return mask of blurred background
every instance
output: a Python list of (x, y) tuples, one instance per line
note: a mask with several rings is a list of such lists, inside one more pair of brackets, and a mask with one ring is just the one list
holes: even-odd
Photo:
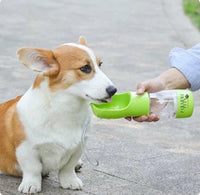
[[(174, 24), (174, 17), (180, 18), (172, 11), (183, 11), (182, 3), (174, 3), (175, 9), (167, 9), (170, 4), (165, 1), (153, 0), (149, 1), (145, 0), (136, 1), (132, 0), (109, 0), (105, 2), (97, 0), (89, 0), (85, 1), (79, 0), (42, 0), (27, 1), (25, 0), (3, 0), (0, 5), (0, 71), (0, 84), (0, 89), (6, 87), (0, 97), (0, 101), (4, 101), (7, 99), (24, 92), (30, 85), (33, 78), (33, 74), (21, 65), (16, 56), (16, 51), (23, 46), (34, 47), (48, 48), (52, 49), (61, 44), (69, 42), (76, 42), (80, 35), (84, 35), (88, 41), (88, 45), (94, 49), (97, 54), (101, 56), (104, 62), (102, 68), (118, 86), (120, 91), (129, 90), (134, 90), (137, 83), (147, 78), (157, 75), (163, 70), (168, 68), (168, 53), (174, 46), (188, 47), (194, 44), (193, 36), (188, 34), (191, 29), (185, 20)], [(199, 17), (199, 4), (197, 0), (184, 0), (184, 9), (190, 15), (194, 15)], [(187, 33), (188, 37), (189, 41), (183, 39), (181, 35)], [(197, 18), (193, 21), (198, 25)], [(183, 29), (183, 32), (179, 32), (178, 28)]]

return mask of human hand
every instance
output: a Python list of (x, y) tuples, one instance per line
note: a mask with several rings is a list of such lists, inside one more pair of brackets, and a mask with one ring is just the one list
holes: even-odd
[[(154, 93), (152, 92), (157, 92), (162, 90), (171, 89), (183, 89), (190, 88), (191, 86), (189, 82), (186, 78), (178, 69), (174, 68), (171, 68), (162, 73), (157, 77), (143, 82), (138, 84), (137, 87), (136, 93), (139, 95), (141, 95), (145, 92)], [(151, 113), (147, 116), (134, 117), (133, 119), (136, 121), (140, 122), (147, 121), (149, 122), (154, 121), (158, 121), (160, 117), (153, 112), (149, 112)], [(157, 109), (153, 102), (151, 102), (151, 111), (152, 111)], [(127, 117), (126, 119), (130, 121), (131, 119), (132, 121), (132, 117)]]
[[(145, 92), (153, 93), (154, 92), (160, 91), (165, 89), (165, 85), (162, 79), (163, 78), (157, 77), (156, 78), (148, 80), (138, 84), (137, 87), (136, 93), (139, 95), (141, 95)], [(145, 122), (150, 122), (154, 121), (154, 122), (159, 120), (159, 116), (158, 115), (154, 113), (151, 113), (147, 116), (145, 116), (133, 117), (133, 121), (134, 120), (138, 122), (142, 122), (147, 121)], [(152, 102), (151, 106), (151, 110), (154, 110), (154, 105)], [(132, 120), (132, 117), (127, 117), (125, 118), (130, 121)]]
[(165, 89), (165, 85), (163, 80), (161, 79), (163, 78), (157, 77), (152, 79), (151, 79), (138, 84), (137, 87), (136, 92), (138, 95), (142, 95), (145, 92), (152, 93), (160, 91)]

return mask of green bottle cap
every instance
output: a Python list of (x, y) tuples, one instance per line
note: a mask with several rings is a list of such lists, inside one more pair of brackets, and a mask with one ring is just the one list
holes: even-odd
[(183, 118), (190, 117), (193, 113), (194, 105), (194, 101), (192, 92), (188, 90), (175, 90), (177, 95), (177, 111), (176, 118)]
[(97, 104), (92, 103), (91, 105), (93, 112), (97, 117), (102, 118), (111, 119), (122, 118), (130, 116), (134, 116), (135, 117), (149, 114), (150, 106), (150, 102), (148, 93), (146, 92), (142, 95), (138, 95), (134, 92), (124, 92), (126, 93), (115, 94), (112, 98), (112, 102), (107, 103)]

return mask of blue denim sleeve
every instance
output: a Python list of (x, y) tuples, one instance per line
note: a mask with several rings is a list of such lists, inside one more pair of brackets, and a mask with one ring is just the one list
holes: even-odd
[(176, 68), (181, 72), (182, 72), (190, 84), (191, 86), (191, 90), (194, 91), (200, 89), (200, 43), (187, 50), (180, 48), (175, 48), (170, 51), (169, 56), (170, 66)]

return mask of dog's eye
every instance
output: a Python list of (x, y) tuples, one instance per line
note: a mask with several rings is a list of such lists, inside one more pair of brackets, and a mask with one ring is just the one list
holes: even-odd
[(92, 69), (92, 67), (88, 64), (80, 68), (81, 71), (87, 74), (91, 73)]
[(99, 63), (99, 66), (100, 68), (103, 63), (101, 60)]

